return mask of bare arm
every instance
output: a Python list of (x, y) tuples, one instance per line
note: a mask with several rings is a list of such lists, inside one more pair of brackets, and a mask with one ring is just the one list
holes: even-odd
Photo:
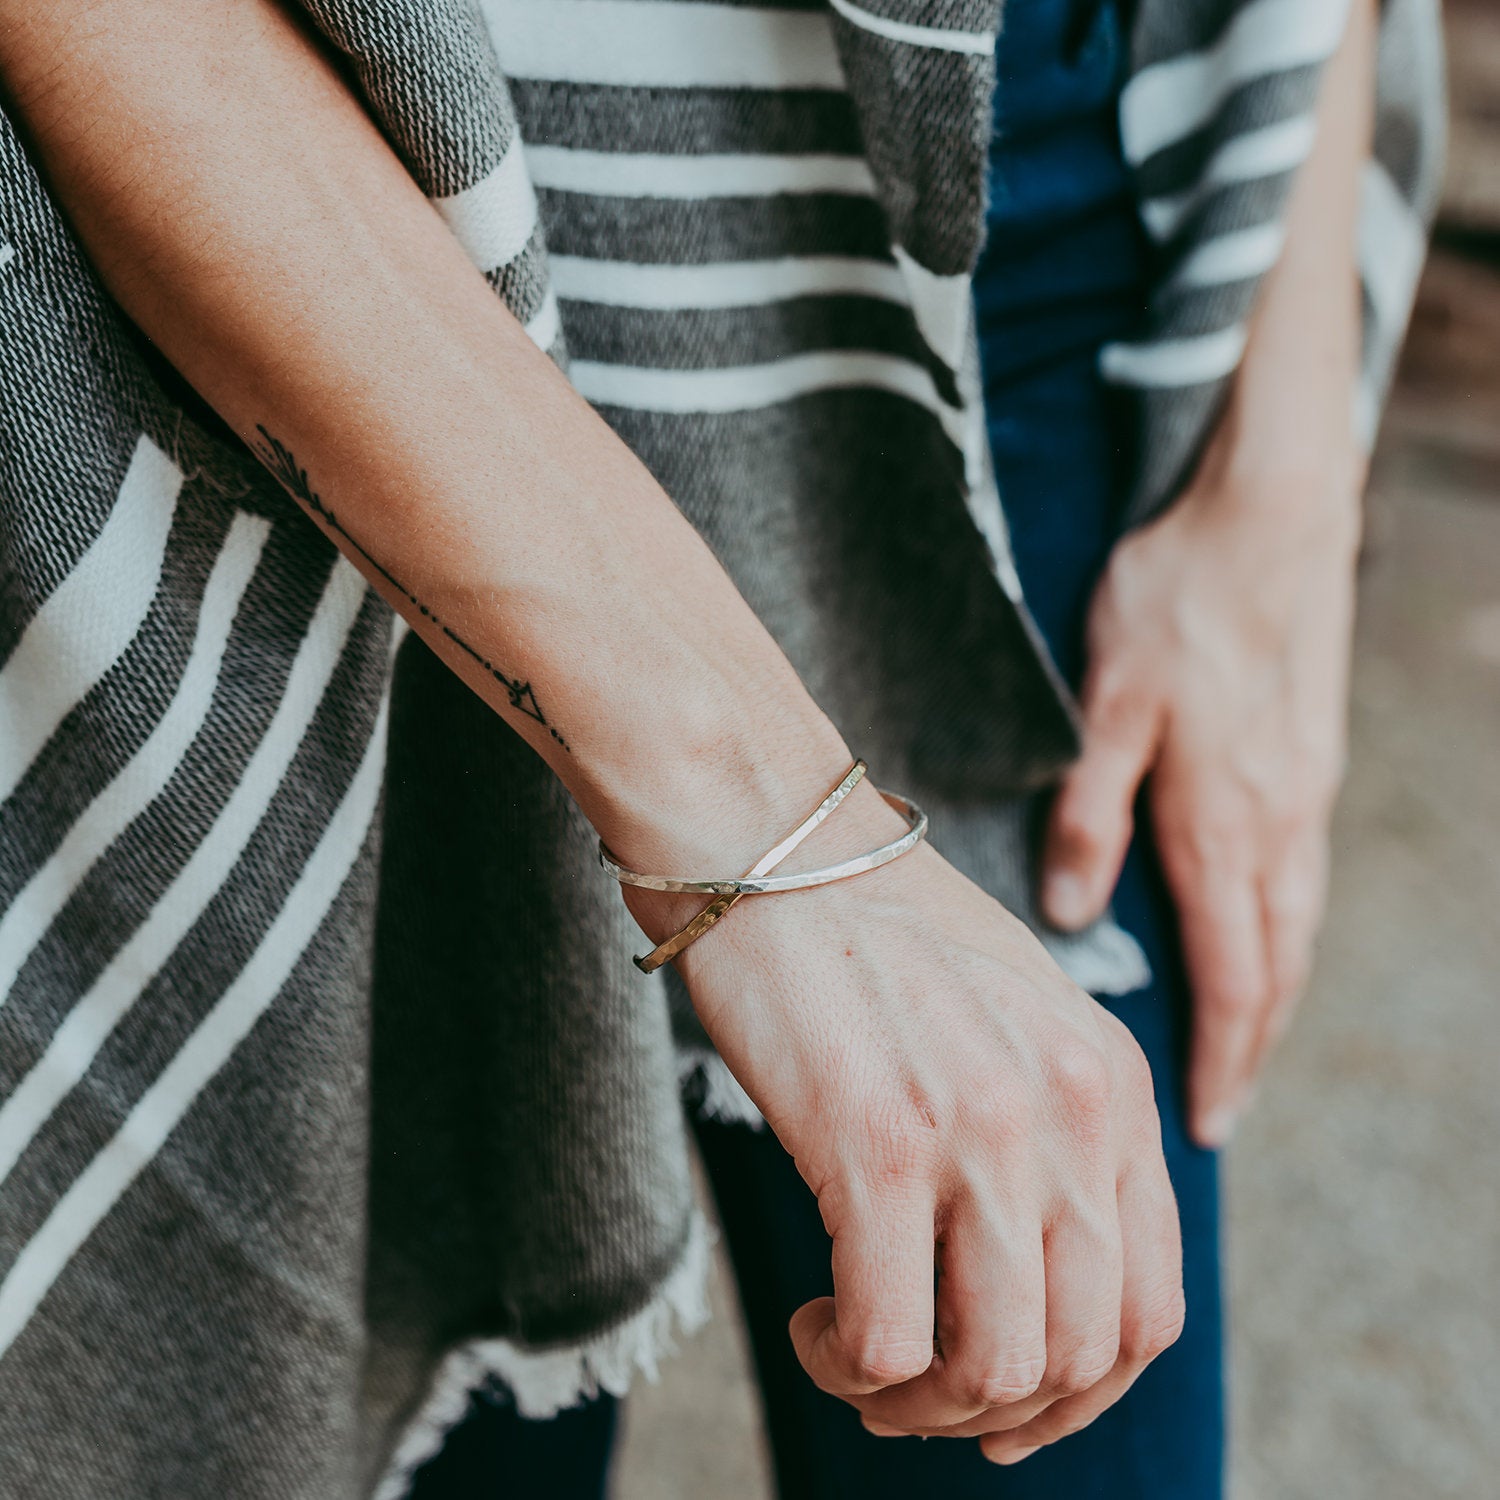
[(1107, 901), (1130, 837), (1134, 796), (1146, 774), (1162, 860), (1179, 907), (1195, 1007), (1190, 1093), (1192, 1131), (1203, 1144), (1222, 1145), (1305, 981), (1326, 892), (1329, 818), (1343, 770), (1348, 671), (1364, 464), (1352, 417), (1360, 348), (1360, 311), (1355, 239), (1360, 179), (1372, 132), (1376, 7), (1372, 0), (1354, 0), (1345, 39), (1325, 73), (1315, 147), (1299, 173), (1288, 211), (1285, 246), (1257, 304), (1244, 360), (1223, 418), (1187, 492), (1163, 517), (1120, 545), (1093, 606), (1086, 690), (1087, 748), (1058, 799), (1051, 827), (1045, 902), (1051, 920), (1071, 928), (1092, 919)]
[[(129, 4), (14, 5), (5, 10), (4, 75), (80, 234), (114, 295), (450, 667), (530, 740), (609, 839), (652, 860), (701, 840), (703, 854), (721, 859), (780, 823), (845, 759), (845, 748), (696, 534), (647, 473), (504, 308), (332, 70), (271, 4), (153, 4), (148, 28)], [(613, 651), (592, 644), (627, 639), (643, 648), (623, 674)], [(740, 785), (734, 808), (707, 786)], [(517, 702), (509, 684), (530, 684), (534, 695)]]
[[(82, 239), (122, 304), (447, 663), (543, 754), (608, 842), (638, 866), (717, 869), (747, 864), (844, 772), (850, 752), (700, 540), (635, 459), (524, 336), (314, 47), (269, 0), (153, 0), (146, 26), (137, 0), (0, 0), (0, 70)], [(1023, 927), (925, 847), (842, 887), (748, 901), (679, 963), (705, 1025), (816, 1191), (833, 1240), (836, 1299), (804, 1308), (793, 1331), (813, 1378), (889, 1423), (938, 1428), (985, 1415), (1011, 1425), (1094, 1386), (1103, 1405), (1175, 1336), (1182, 1310), (1176, 1221), (1145, 1064), (1125, 1029), (1063, 978)], [(814, 860), (883, 842), (900, 820), (865, 786), (809, 843)], [(632, 909), (654, 937), (672, 929), (680, 903), (633, 892)], [(945, 1233), (943, 1291), (933, 1302), (937, 1226)]]

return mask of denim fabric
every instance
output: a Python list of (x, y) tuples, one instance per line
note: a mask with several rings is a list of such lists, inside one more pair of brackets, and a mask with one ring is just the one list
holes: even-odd
[[(1129, 333), (1140, 315), (1146, 258), (1116, 135), (1115, 108), (1124, 68), (1122, 0), (1007, 0), (1000, 44), (986, 247), (975, 280), (990, 441), (1025, 596), (1062, 671), (1076, 683), (1082, 664), (1082, 630), (1090, 595), (1117, 532), (1133, 463), (1128, 416), (1096, 375), (1099, 346)], [(1137, 837), (1114, 899), (1117, 919), (1142, 944), (1155, 976), (1148, 988), (1103, 1001), (1131, 1027), (1155, 1070), (1165, 1147), (1183, 1222), (1188, 1318), (1182, 1339), (1150, 1366), (1129, 1393), (1090, 1427), (1010, 1468), (989, 1465), (972, 1442), (873, 1438), (849, 1406), (816, 1390), (796, 1363), (786, 1331), (788, 1317), (803, 1301), (831, 1292), (827, 1239), (813, 1197), (771, 1132), (703, 1121), (696, 1127), (735, 1267), (759, 1376), (781, 1500), (1215, 1500), (1221, 1496), (1224, 1434), (1217, 1162), (1187, 1140), (1181, 1099), (1189, 1005), (1171, 909), (1146, 836)], [(497, 1488), (420, 1485), (415, 1498), (596, 1495), (599, 1487), (561, 1488), (559, 1473), (538, 1473), (533, 1459), (547, 1450), (514, 1440)], [(569, 1454), (595, 1440), (596, 1474), (604, 1471), (607, 1423), (585, 1421), (569, 1431)], [(516, 1419), (497, 1411), (489, 1417), (501, 1449)]]

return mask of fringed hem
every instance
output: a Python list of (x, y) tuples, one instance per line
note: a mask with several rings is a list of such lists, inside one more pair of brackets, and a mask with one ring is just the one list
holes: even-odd
[(1118, 925), (1109, 913), (1085, 932), (1075, 936), (1059, 934), (1049, 929), (1039, 929), (1038, 934), (1052, 957), (1076, 985), (1095, 996), (1119, 996), (1132, 993), (1151, 983), (1152, 971), (1144, 951), (1134, 937)]
[(505, 1386), (522, 1416), (542, 1420), (604, 1392), (623, 1397), (637, 1372), (656, 1382), (660, 1359), (676, 1351), (678, 1336), (690, 1336), (708, 1321), (707, 1285), (714, 1234), (702, 1216), (695, 1211), (684, 1254), (651, 1303), (623, 1323), (581, 1344), (542, 1350), (528, 1349), (504, 1339), (477, 1340), (450, 1350), (438, 1368), (427, 1399), (405, 1431), (371, 1500), (405, 1500), (417, 1470), (440, 1450), (447, 1434), (467, 1413), (471, 1395), (494, 1382)]
[(766, 1125), (765, 1118), (717, 1052), (706, 1046), (680, 1044), (677, 1050), (679, 1087), (685, 1092), (695, 1087), (700, 1095), (692, 1107), (699, 1117), (723, 1123), (742, 1124), (759, 1129)]

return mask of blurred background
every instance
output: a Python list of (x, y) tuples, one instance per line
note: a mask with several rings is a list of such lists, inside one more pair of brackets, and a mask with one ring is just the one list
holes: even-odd
[[(1316, 976), (1298, 1022), (1228, 1156), (1228, 1258), (1233, 1334), (1232, 1500), (1496, 1500), (1500, 1495), (1500, 783), (1500, 0), (1446, 0), (1455, 120), (1443, 214), (1372, 480), (1353, 697), (1353, 762), (1336, 829), (1333, 906)], [(720, 1265), (715, 1322), (628, 1404), (616, 1500), (772, 1500), (756, 1405), (727, 1266)]]

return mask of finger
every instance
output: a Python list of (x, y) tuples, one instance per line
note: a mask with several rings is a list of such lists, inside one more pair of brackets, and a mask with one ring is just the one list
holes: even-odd
[(1034, 1215), (983, 1208), (972, 1199), (957, 1208), (944, 1239), (937, 1299), (938, 1355), (929, 1371), (916, 1381), (875, 1394), (860, 1405), (869, 1422), (908, 1432), (936, 1432), (993, 1407), (1025, 1402), (1040, 1386), (1047, 1364), (1045, 1259), (1041, 1226)]
[(885, 1195), (883, 1202), (865, 1201), (832, 1235), (833, 1298), (819, 1298), (796, 1311), (789, 1329), (799, 1359), (815, 1383), (828, 1393), (851, 1399), (914, 1379), (928, 1369), (933, 1359), (934, 1311), (934, 1213), (930, 1196), (909, 1189)]
[(1248, 1065), (1248, 1086), (1252, 1088), (1267, 1059), (1284, 1035), (1311, 973), (1315, 941), (1326, 910), (1328, 875), (1328, 842), (1326, 830), (1320, 826), (1304, 830), (1261, 884), (1261, 905), (1271, 993)]
[(1116, 883), (1132, 831), (1134, 798), (1153, 758), (1156, 739), (1156, 714), (1147, 700), (1122, 692), (1106, 692), (1097, 676), (1086, 685), (1084, 699), (1084, 752), (1061, 785), (1049, 815), (1043, 863), (1042, 908), (1047, 921), (1065, 931), (1083, 927), (1101, 914)]
[[(1265, 892), (1269, 919), (1274, 922), (1281, 946), (1271, 945), (1273, 975), (1276, 980), (1279, 1000), (1294, 1002), (1306, 986), (1312, 965), (1313, 948), (1326, 916), (1330, 873), (1330, 828), (1326, 819), (1308, 825), (1286, 852)], [(1278, 1019), (1283, 1019), (1291, 1006), (1287, 1003)]]
[(1255, 880), (1235, 872), (1203, 868), (1195, 881), (1172, 881), (1179, 909), (1184, 956), (1193, 994), (1193, 1029), (1188, 1084), (1190, 1132), (1200, 1145), (1215, 1148), (1226, 1144), (1248, 1082), (1249, 1067), (1270, 997), (1259, 893)]
[(1113, 1368), (1119, 1353), (1123, 1280), (1123, 1242), (1116, 1203), (1111, 1202), (1108, 1215), (1070, 1211), (1048, 1229), (1046, 1239), (1047, 1315), (1047, 1365), (1043, 1380), (1043, 1392), (1055, 1398), (1073, 1396), (1090, 1389)]
[(1106, 1220), (1069, 1212), (1045, 1235), (1047, 1360), (1040, 1387), (1026, 1399), (974, 1415), (960, 1425), (932, 1435), (969, 1436), (1011, 1429), (1027, 1429), (1047, 1411), (1090, 1390), (1110, 1376), (1120, 1357), (1124, 1263), (1122, 1239), (1117, 1214)]
[(1085, 1392), (1060, 1399), (1022, 1425), (987, 1431), (979, 1446), (986, 1457), (997, 1463), (1017, 1462), (1038, 1448), (1086, 1427), (1127, 1392), (1149, 1363), (1179, 1338), (1184, 1320), (1181, 1241), (1175, 1196), (1159, 1153), (1145, 1156), (1122, 1179), (1119, 1198), (1124, 1250), (1123, 1287), (1119, 1357), (1110, 1373)]

